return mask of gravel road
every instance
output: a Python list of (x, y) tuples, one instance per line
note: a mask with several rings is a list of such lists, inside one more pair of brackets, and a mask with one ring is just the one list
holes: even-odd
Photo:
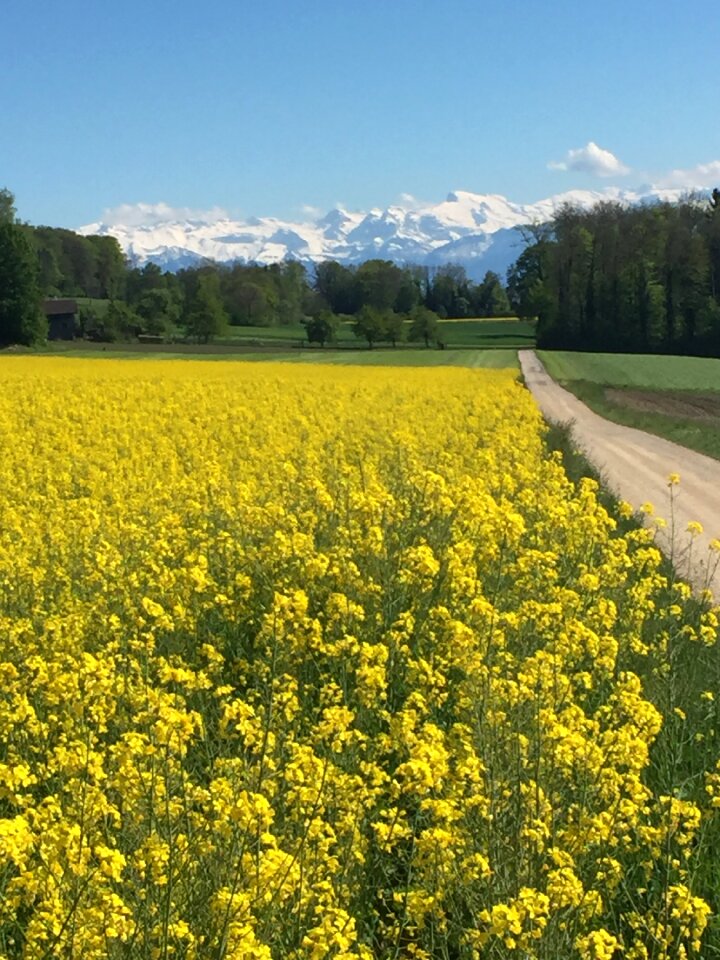
[[(563, 423), (571, 422), (574, 440), (603, 477), (610, 489), (637, 509), (647, 501), (653, 504), (656, 516), (665, 518), (668, 525), (665, 532), (659, 532), (657, 543), (673, 561), (677, 572), (699, 588), (710, 587), (716, 600), (720, 599), (720, 571), (717, 561), (720, 554), (710, 552), (710, 539), (720, 538), (720, 462), (649, 433), (616, 424), (597, 415), (571, 393), (553, 381), (533, 350), (520, 350), (518, 354), (525, 382), (547, 420)], [(674, 503), (671, 518), (668, 476), (673, 473), (679, 474), (680, 482), (673, 490)], [(690, 521), (700, 522), (704, 532), (692, 538), (686, 531)], [(674, 542), (670, 532), (673, 526), (675, 531)]]

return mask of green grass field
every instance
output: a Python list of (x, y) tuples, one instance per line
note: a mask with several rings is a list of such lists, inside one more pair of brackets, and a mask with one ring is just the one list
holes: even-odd
[(21, 355), (51, 355), (61, 357), (80, 357), (104, 359), (192, 359), (250, 361), (254, 362), (275, 361), (298, 363), (324, 363), (346, 365), (419, 366), (453, 366), (491, 368), (518, 368), (517, 353), (514, 349), (472, 349), (398, 348), (380, 347), (373, 349), (344, 350), (297, 348), (286, 350), (240, 349), (212, 344), (205, 346), (184, 344), (156, 346), (149, 344), (103, 344), (87, 342), (58, 342), (49, 343), (41, 349), (14, 348), (10, 351), (0, 351), (0, 356)]
[(475, 319), (453, 320), (442, 321), (440, 325), (444, 341), (448, 346), (501, 347), (532, 347), (535, 343), (535, 326), (533, 322), (511, 318), (479, 318)]
[(515, 349), (479, 349), (475, 350), (459, 349), (424, 349), (380, 350), (376, 349), (357, 351), (299, 351), (293, 355), (288, 355), (284, 358), (300, 362), (317, 362), (337, 364), (361, 365), (408, 366), (450, 366), (477, 367), (497, 369), (508, 368), (518, 368), (517, 353)]
[[(226, 336), (219, 338), (219, 342), (228, 344), (233, 343), (282, 344), (286, 343), (295, 346), (300, 342), (307, 342), (305, 328), (300, 324), (290, 324), (279, 326), (231, 326)], [(349, 324), (342, 323), (338, 328), (336, 335), (337, 342), (342, 343), (358, 342), (353, 334)]]
[(672, 356), (578, 353), (556, 351), (537, 351), (551, 376), (570, 390), (598, 414), (618, 423), (652, 433), (720, 460), (720, 359)]
[(590, 353), (540, 350), (538, 354), (551, 376), (557, 380), (569, 384), (575, 381), (583, 381), (610, 386), (662, 390), (703, 390), (720, 391), (720, 359), (673, 356)]
[[(535, 327), (534, 322), (510, 318), (482, 318), (446, 320), (440, 322), (441, 337), (448, 348), (459, 347), (486, 349), (501, 348), (533, 347), (535, 343)], [(296, 348), (307, 343), (305, 328), (300, 323), (281, 326), (231, 326), (225, 335), (215, 341), (214, 346), (261, 349), (265, 347), (276, 348), (287, 347)], [(351, 321), (340, 323), (337, 330), (335, 343), (339, 347), (364, 349), (366, 345), (353, 334)], [(98, 316), (103, 317), (110, 301), (85, 298), (76, 298), (80, 306), (91, 306)], [(404, 349), (414, 349), (416, 345), (404, 342), (400, 345)], [(181, 339), (184, 333), (178, 328), (172, 338)]]
[[(504, 348), (533, 346), (535, 342), (535, 323), (514, 318), (476, 318), (440, 321), (441, 336), (448, 347)], [(231, 327), (228, 336), (222, 338), (221, 343), (250, 343), (256, 346), (288, 344), (294, 346), (306, 340), (305, 329), (300, 323), (284, 326), (260, 327)], [(349, 321), (339, 325), (336, 335), (337, 345), (363, 344), (354, 335)]]

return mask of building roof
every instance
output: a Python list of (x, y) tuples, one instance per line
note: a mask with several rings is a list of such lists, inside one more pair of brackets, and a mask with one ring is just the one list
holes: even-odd
[(62, 314), (74, 314), (78, 312), (78, 305), (76, 299), (66, 299), (55, 298), (44, 300), (42, 305), (45, 316), (54, 316)]

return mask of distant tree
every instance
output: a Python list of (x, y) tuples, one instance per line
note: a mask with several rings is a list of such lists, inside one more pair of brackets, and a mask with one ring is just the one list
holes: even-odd
[(362, 304), (360, 286), (354, 268), (345, 266), (335, 261), (329, 260), (316, 264), (313, 282), (313, 288), (322, 299), (325, 307), (337, 314), (354, 314)]
[(703, 351), (715, 356), (720, 355), (720, 305), (713, 296), (707, 297), (698, 314), (698, 339), (706, 349)]
[(418, 306), (410, 315), (410, 325), (408, 333), (409, 340), (415, 342), (424, 341), (426, 347), (430, 347), (431, 342), (437, 342), (439, 338), (439, 318), (437, 314), (423, 306)]
[(242, 325), (248, 325), (257, 326), (267, 324), (269, 317), (269, 306), (267, 293), (263, 286), (257, 283), (248, 281), (237, 285), (232, 293), (232, 315), (236, 322)]
[(431, 285), (431, 279), (430, 270), (427, 266), (411, 265), (405, 267), (404, 272), (410, 279), (417, 290), (418, 294), (419, 302), (428, 307), (427, 300)]
[(645, 284), (643, 301), (641, 305), (642, 317), (644, 324), (640, 341), (640, 346), (647, 346), (657, 350), (662, 342), (666, 328), (666, 294), (663, 286), (659, 281), (647, 280)]
[(168, 289), (152, 289), (145, 292), (140, 298), (136, 306), (136, 311), (142, 322), (143, 330), (147, 334), (164, 335), (179, 319), (179, 309), (176, 300)]
[(337, 316), (330, 311), (324, 310), (315, 316), (311, 316), (304, 319), (303, 323), (305, 327), (307, 339), (309, 343), (317, 342), (324, 348), (326, 342), (334, 340), (339, 321)]
[(125, 283), (127, 301), (133, 306), (137, 304), (145, 293), (156, 290), (167, 289), (167, 276), (158, 265), (152, 262), (148, 262), (141, 268), (136, 267), (127, 271)]
[(95, 249), (95, 269), (98, 288), (97, 293), (100, 298), (109, 299), (117, 299), (123, 297), (125, 293), (126, 263), (125, 256), (116, 238), (109, 236), (90, 236), (85, 239)]
[(361, 308), (356, 315), (352, 327), (354, 335), (361, 339), (365, 339), (368, 344), (369, 349), (372, 349), (375, 343), (383, 339), (385, 335), (385, 324), (382, 312), (371, 306), (366, 305)]
[(392, 311), (387, 311), (382, 314), (383, 335), (383, 339), (389, 341), (393, 347), (397, 347), (397, 342), (403, 339), (405, 335), (405, 320), (403, 315)]
[(40, 308), (40, 290), (38, 284), (38, 265), (34, 249), (23, 228), (10, 219), (11, 202), (6, 208), (5, 219), (0, 221), (0, 343), (32, 344), (47, 338), (47, 320)]
[(59, 231), (60, 249), (59, 267), (64, 278), (63, 291), (64, 295), (98, 298), (105, 295), (97, 275), (97, 249), (90, 239), (68, 230)]
[(358, 267), (356, 274), (362, 304), (381, 311), (393, 309), (401, 289), (405, 281), (405, 275), (402, 269), (390, 261), (373, 259), (365, 262)]
[(63, 262), (63, 250), (62, 245), (63, 231), (45, 227), (27, 228), (37, 255), (39, 272), (38, 277), (41, 294), (47, 297), (52, 296), (75, 295), (75, 291), (71, 287), (71, 282), (65, 275), (62, 268)]
[(14, 223), (16, 219), (15, 199), (13, 194), (6, 188), (0, 188), (0, 223)]
[(432, 275), (425, 305), (443, 317), (456, 317), (467, 316), (467, 311), (470, 298), (470, 285), (464, 268), (460, 264), (449, 263), (435, 269)]
[(261, 326), (270, 325), (278, 321), (278, 308), (280, 300), (298, 296), (297, 291), (293, 290), (292, 275), (286, 277), (279, 270), (280, 265), (264, 266), (252, 265), (238, 263), (228, 267), (207, 266), (204, 271), (214, 270), (218, 275), (221, 298), (231, 324), (247, 326)]
[(395, 300), (394, 308), (397, 313), (406, 314), (410, 313), (418, 304), (421, 298), (420, 287), (410, 270), (405, 269), (403, 272), (404, 276)]
[(222, 303), (218, 276), (215, 271), (204, 271), (198, 279), (195, 291), (187, 307), (185, 319), (185, 327), (188, 335), (196, 339), (200, 342), (207, 343), (214, 337), (222, 333), (227, 323), (227, 316)]
[(511, 305), (504, 287), (498, 274), (489, 270), (485, 275), (482, 282), (473, 290), (473, 307), (477, 316), (488, 317), (508, 316), (511, 312)]
[(328, 309), (327, 300), (314, 288), (308, 287), (303, 295), (303, 316), (316, 316), (324, 310)]
[(281, 263), (271, 265), (268, 270), (275, 287), (277, 303), (275, 309), (275, 321), (282, 325), (293, 325), (302, 322), (304, 316), (303, 305), (304, 298), (307, 287), (307, 280), (305, 267), (301, 263), (294, 261), (285, 261)]
[(720, 303), (720, 189), (714, 187), (706, 212), (705, 234), (707, 238), (710, 266), (711, 295)]
[[(62, 293), (64, 279), (59, 266), (55, 249), (51, 245), (39, 244), (35, 242), (39, 274), (39, 283), (42, 294), (49, 297), (57, 296)], [(36, 240), (36, 231), (32, 239)]]
[(81, 305), (78, 313), (76, 334), (82, 338), (88, 338), (94, 340), (102, 340), (103, 326), (100, 312), (94, 304), (90, 303)]
[(129, 305), (122, 301), (116, 300), (109, 303), (104, 314), (97, 314), (97, 326), (95, 334), (96, 339), (104, 340), (109, 342), (127, 340), (137, 336), (142, 327), (142, 322), (139, 316)]

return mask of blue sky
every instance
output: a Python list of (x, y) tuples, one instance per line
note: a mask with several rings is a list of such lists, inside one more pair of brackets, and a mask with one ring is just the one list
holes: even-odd
[(4, 0), (0, 72), (0, 183), (15, 192), (20, 216), (32, 222), (73, 227), (99, 219), (105, 209), (142, 202), (203, 210), (219, 206), (237, 216), (303, 217), (303, 206), (326, 210), (340, 202), (355, 210), (388, 205), (406, 192), (425, 201), (439, 201), (451, 189), (501, 193), (528, 202), (574, 187), (720, 181), (720, 14), (715, 0), (609, 0), (596, 4), (565, 0), (326, 0), (128, 0), (110, 4), (95, 0)]

